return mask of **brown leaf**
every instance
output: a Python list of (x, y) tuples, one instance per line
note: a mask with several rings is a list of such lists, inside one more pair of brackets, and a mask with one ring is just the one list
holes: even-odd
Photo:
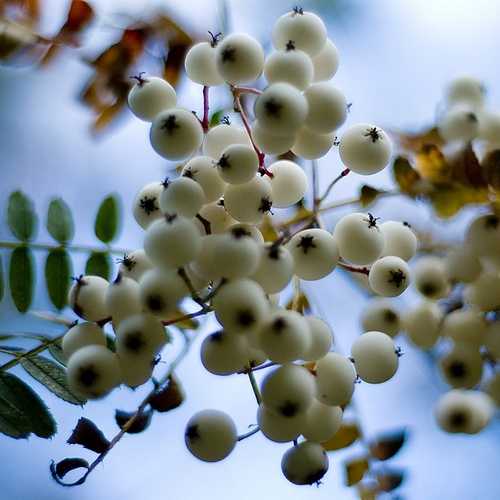
[(392, 471), (385, 471), (381, 473), (377, 474), (377, 478), (379, 485), (379, 489), (383, 491), (388, 492), (392, 491), (400, 486), (404, 480), (404, 471), (390, 470)]
[(411, 152), (418, 152), (426, 144), (434, 145), (440, 147), (445, 143), (439, 134), (437, 127), (432, 127), (417, 133), (404, 133), (392, 132), (392, 134), (402, 148)]
[(359, 487), (358, 485), (358, 492), (360, 500), (376, 500), (377, 496), (377, 488), (364, 485), (360, 485)]
[(365, 473), (369, 467), (369, 463), (366, 457), (363, 457), (352, 460), (350, 460), (344, 464), (346, 472), (346, 486), (352, 486), (358, 483), (362, 480)]
[(40, 62), (41, 65), (46, 65), (61, 51), (61, 45), (68, 45), (75, 46), (79, 45), (79, 36), (84, 29), (90, 24), (94, 17), (94, 11), (87, 1), (83, 0), (72, 0), (65, 23), (63, 25), (57, 34), (53, 38), (54, 42), (49, 48)]
[[(134, 434), (142, 432), (148, 428), (150, 424), (152, 416), (152, 410), (146, 410), (141, 413), (134, 419), (133, 423), (129, 426), (125, 432), (130, 434)], [(122, 410), (115, 410), (115, 420), (118, 426), (123, 430), (128, 421), (135, 415), (135, 412), (126, 412)]]
[(36, 33), (30, 28), (21, 24), (5, 19), (0, 19), (0, 60), (5, 61), (18, 63), (25, 60), (29, 64), (33, 63), (39, 56), (41, 51), (45, 50), (45, 40)]
[(369, 449), (372, 456), (377, 459), (382, 461), (390, 459), (399, 451), (406, 441), (407, 435), (406, 430), (402, 429), (397, 431), (385, 434), (378, 437), (370, 444)]
[(465, 186), (476, 188), (486, 187), (487, 183), (481, 166), (477, 157), (470, 143), (453, 156), (450, 160), (454, 180)]
[(495, 190), (500, 190), (500, 149), (496, 149), (487, 153), (483, 159), (481, 164), (484, 174), (489, 185)]
[(360, 203), (362, 207), (366, 207), (373, 203), (377, 198), (377, 197), (384, 192), (365, 184), (361, 186), (360, 193)]
[(184, 394), (181, 386), (176, 377), (173, 374), (169, 379), (168, 385), (154, 394), (154, 395), (150, 397), (149, 402), (150, 406), (156, 411), (161, 412), (167, 412), (181, 405), (184, 399)]
[(184, 65), (184, 61), (189, 45), (185, 40), (179, 41), (169, 41), (169, 49), (166, 58), (164, 58), (163, 77), (166, 80), (174, 86), (176, 86), (179, 82)]
[(76, 427), (67, 441), (68, 444), (78, 444), (83, 446), (88, 449), (100, 454), (106, 451), (109, 447), (110, 443), (99, 428), (89, 419), (83, 417), (78, 420)]
[(62, 479), (69, 472), (78, 468), (84, 468), (88, 469), (89, 465), (87, 461), (83, 459), (79, 458), (66, 458), (54, 465), (53, 471), (57, 476), (58, 478)]
[(327, 451), (332, 451), (345, 448), (349, 446), (355, 442), (359, 438), (361, 434), (358, 425), (355, 423), (350, 423), (344, 422), (341, 426), (335, 435), (327, 441), (322, 443), (323, 448)]
[(418, 185), (421, 179), (420, 175), (411, 165), (408, 159), (398, 155), (393, 164), (393, 173), (395, 180), (398, 185), (401, 192), (414, 196), (418, 193)]
[(416, 156), (416, 168), (417, 170), (423, 178), (433, 183), (448, 183), (451, 179), (452, 169), (438, 146), (431, 144), (425, 144), (418, 152)]

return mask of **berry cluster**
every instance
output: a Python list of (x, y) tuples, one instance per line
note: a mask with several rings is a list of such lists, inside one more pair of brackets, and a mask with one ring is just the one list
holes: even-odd
[(497, 318), (500, 307), (500, 277), (498, 256), (500, 252), (500, 218), (493, 214), (484, 214), (474, 219), (467, 229), (463, 244), (451, 248), (444, 256), (430, 255), (421, 257), (413, 266), (414, 287), (421, 297), (421, 301), (402, 314), (386, 300), (374, 299), (363, 314), (362, 325), (364, 330), (378, 329), (394, 337), (403, 330), (412, 344), (424, 350), (436, 349), (440, 352), (439, 368), (443, 378), (453, 389), (439, 400), (436, 409), (436, 419), (443, 430), (450, 432), (478, 433), (490, 422), (495, 410), (495, 405), (500, 405), (500, 373), (488, 369), (500, 361), (500, 323)]
[[(308, 187), (307, 177), (297, 161), (278, 159), (266, 165), (266, 156), (292, 151), (297, 158), (314, 159), (324, 156), (334, 144), (339, 146), (340, 158), (348, 171), (370, 176), (386, 167), (391, 155), (391, 141), (381, 128), (367, 124), (352, 125), (337, 142), (335, 132), (346, 120), (348, 105), (342, 92), (328, 82), (338, 68), (338, 54), (320, 17), (297, 8), (279, 18), (273, 29), (274, 52), (266, 58), (261, 45), (247, 34), (211, 35), (211, 40), (192, 47), (185, 58), (186, 71), (191, 80), (204, 86), (204, 119), (176, 105), (176, 92), (164, 79), (140, 75), (128, 98), (131, 111), (139, 118), (151, 122), (150, 138), (153, 149), (166, 159), (184, 161), (180, 176), (145, 185), (135, 197), (133, 217), (144, 230), (144, 246), (123, 258), (116, 281), (110, 284), (94, 275), (78, 277), (70, 292), (70, 302), (76, 314), (88, 322), (75, 325), (64, 338), (63, 349), (68, 358), (68, 374), (71, 387), (88, 398), (100, 398), (121, 383), (135, 388), (150, 379), (157, 355), (168, 339), (164, 326), (183, 299), (190, 297), (206, 312), (213, 311), (222, 328), (203, 339), (200, 361), (209, 372), (219, 375), (249, 373), (259, 405), (256, 418), (260, 430), (269, 440), (296, 444), (283, 455), (282, 470), (287, 479), (296, 484), (316, 484), (328, 470), (328, 458), (321, 444), (333, 436), (341, 425), (343, 409), (351, 400), (357, 379), (374, 384), (385, 382), (396, 373), (400, 353), (378, 313), (371, 315), (372, 328), (352, 345), (351, 358), (332, 352), (332, 329), (321, 319), (279, 306), (279, 295), (293, 279), (311, 281), (327, 277), (337, 266), (367, 275), (371, 287), (379, 295), (390, 297), (402, 294), (411, 282), (407, 261), (416, 253), (417, 239), (406, 223), (381, 222), (370, 213), (352, 213), (340, 219), (331, 233), (324, 228), (319, 218), (294, 232), (285, 231), (274, 241), (266, 241), (258, 227), (271, 210), (290, 207), (304, 198)], [(184, 441), (193, 455), (204, 461), (220, 461), (230, 454), (238, 440), (236, 426), (228, 414), (207, 409), (194, 415), (187, 424)], [(208, 87), (228, 84), (244, 128), (226, 122), (208, 127)], [(256, 95), (253, 124), (248, 118), (239, 98), (245, 93)], [(116, 339), (116, 354), (108, 350), (102, 325), (111, 320)], [(254, 384), (253, 369), (277, 365), (264, 379), (260, 389)], [(256, 80), (263, 73), (269, 85), (261, 92), (241, 85)]]

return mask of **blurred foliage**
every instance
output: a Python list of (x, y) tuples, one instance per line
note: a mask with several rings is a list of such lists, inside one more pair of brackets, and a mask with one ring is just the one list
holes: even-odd
[(496, 150), (489, 152), (480, 160), (473, 144), (468, 143), (458, 149), (452, 148), (442, 139), (436, 127), (432, 127), (417, 134), (409, 133), (394, 133), (402, 153), (395, 158), (392, 167), (393, 177), (401, 192), (412, 198), (427, 201), (439, 217), (448, 218), (454, 216), (465, 206), (473, 204), (490, 204), (494, 211), (498, 208), (496, 200), (500, 186), (500, 151)]
[[(121, 34), (115, 42), (107, 46), (96, 56), (85, 56), (80, 59), (92, 68), (92, 74), (81, 90), (80, 99), (94, 114), (92, 128), (93, 132), (102, 132), (117, 118), (127, 103), (127, 97), (132, 84), (131, 76), (136, 66), (146, 57), (152, 57), (150, 48), (155, 47), (161, 67), (162, 76), (175, 87), (180, 81), (184, 71), (184, 56), (197, 37), (166, 14), (158, 13), (146, 20), (132, 21), (121, 30)], [(0, 62), (7, 64), (31, 64), (43, 67), (54, 61), (67, 48), (82, 47), (84, 33), (91, 25), (95, 15), (92, 3), (85, 0), (71, 0), (65, 21), (57, 33), (51, 36), (44, 36), (38, 32), (40, 16), (45, 5), (43, 0), (1, 0), (0, 5)]]

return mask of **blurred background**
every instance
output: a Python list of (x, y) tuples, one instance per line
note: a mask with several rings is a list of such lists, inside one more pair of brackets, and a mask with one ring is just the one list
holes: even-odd
[[(92, 70), (82, 59), (92, 57), (118, 37), (129, 22), (161, 9), (191, 33), (201, 34), (224, 27), (256, 36), (269, 50), (269, 37), (274, 20), (292, 6), (286, 1), (200, 0), (91, 0), (98, 14), (80, 49), (68, 49), (43, 70), (20, 64), (0, 67), (0, 207), (5, 207), (9, 193), (20, 188), (34, 199), (39, 213), (44, 213), (51, 196), (62, 196), (74, 211), (76, 223), (75, 243), (94, 244), (93, 221), (98, 204), (110, 191), (120, 193), (126, 215), (116, 247), (135, 248), (141, 245), (141, 232), (129, 211), (136, 191), (146, 183), (163, 178), (172, 166), (153, 153), (148, 140), (148, 125), (133, 118), (126, 108), (108, 129), (97, 135), (90, 130), (95, 116), (77, 98)], [(342, 462), (356, 453), (357, 447), (331, 455), (330, 469), (320, 487), (295, 487), (286, 481), (280, 471), (281, 456), (288, 446), (271, 443), (258, 434), (238, 445), (234, 453), (221, 464), (207, 464), (197, 461), (186, 451), (182, 437), (185, 423), (194, 412), (206, 408), (220, 408), (234, 417), (241, 434), (255, 421), (255, 403), (246, 377), (217, 377), (205, 372), (199, 361), (198, 349), (201, 338), (215, 326), (208, 321), (201, 330), (190, 355), (177, 371), (188, 397), (182, 407), (156, 418), (146, 433), (125, 437), (83, 486), (66, 490), (50, 479), (48, 462), (70, 456), (92, 457), (93, 453), (64, 444), (80, 415), (94, 420), (109, 438), (117, 431), (113, 416), (115, 407), (132, 411), (147, 389), (119, 389), (104, 401), (87, 404), (84, 409), (65, 404), (39, 387), (59, 425), (59, 432), (50, 442), (35, 437), (17, 442), (0, 434), (0, 499), (5, 500), (105, 499), (110, 500), (202, 499), (306, 499), (356, 498), (356, 493), (346, 488)], [(500, 0), (377, 0), (302, 1), (302, 7), (318, 12), (328, 25), (329, 35), (339, 49), (341, 64), (334, 82), (353, 104), (347, 124), (363, 121), (394, 129), (418, 129), (433, 122), (445, 84), (463, 73), (476, 76), (486, 83), (490, 108), (500, 110), (500, 75), (495, 59), (500, 50)], [(500, 465), (500, 424), (497, 420), (478, 436), (446, 435), (437, 428), (431, 411), (436, 400), (446, 389), (430, 358), (398, 339), (405, 353), (396, 377), (379, 387), (361, 383), (356, 389), (356, 404), (365, 434), (369, 437), (381, 431), (406, 427), (411, 437), (393, 463), (407, 470), (405, 480), (395, 495), (406, 499), (495, 500), (500, 498), (500, 483), (495, 473)], [(347, 353), (354, 338), (360, 333), (359, 316), (367, 297), (342, 273), (336, 273), (306, 289), (319, 314), (331, 323), (339, 350)], [(394, 198), (378, 202), (375, 215), (409, 221), (415, 227), (432, 231), (443, 237), (459, 237), (471, 213), (463, 211), (451, 221), (439, 222), (426, 207)], [(55, 333), (62, 329), (16, 313), (9, 297), (0, 304), (0, 330), (42, 330)], [(43, 0), (42, 33), (55, 34), (66, 18), (67, 0)], [(179, 100), (188, 108), (201, 110), (201, 87), (183, 80), (178, 87)], [(320, 161), (321, 185), (326, 186), (341, 170), (336, 150)], [(330, 199), (343, 199), (355, 195), (362, 180), (354, 174), (335, 187)], [(43, 280), (37, 280), (36, 309), (50, 309)], [(383, 172), (369, 179), (371, 185), (384, 188), (393, 185), (389, 173)], [(229, 95), (221, 90), (211, 94), (213, 110), (228, 104)], [(154, 47), (149, 58), (136, 70), (158, 71)], [(85, 255), (74, 255), (74, 271), (83, 270)], [(402, 309), (414, 299), (409, 291), (397, 302)], [(0, 223), (0, 240), (12, 239), (4, 222)], [(36, 241), (48, 241), (46, 230), (41, 226)], [(341, 214), (340, 210), (326, 220), (330, 227)], [(36, 253), (38, 266), (43, 266), (44, 255)], [(172, 357), (175, 346), (166, 353), (166, 362)], [(7, 253), (1, 249), (5, 266)]]

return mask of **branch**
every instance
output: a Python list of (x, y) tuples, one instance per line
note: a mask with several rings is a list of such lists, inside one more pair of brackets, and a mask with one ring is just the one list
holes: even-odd
[(262, 399), (259, 388), (257, 382), (253, 373), (253, 369), (251, 368), (250, 368), (247, 373), (251, 384), (252, 389), (254, 393), (257, 402), (260, 406)]
[(201, 123), (204, 133), (207, 133), (209, 129), (209, 87), (204, 85), (203, 90), (203, 118), (201, 122)]
[[(83, 476), (75, 482), (69, 483), (65, 483), (53, 474), (54, 478), (58, 484), (69, 487), (83, 484), (95, 468), (104, 460), (107, 455), (118, 443), (132, 426), (138, 417), (141, 416), (148, 405), (150, 400), (162, 386), (169, 382), (170, 378), (179, 364), (185, 357), (188, 354), (192, 341), (184, 332), (181, 332), (184, 340), (184, 344), (180, 352), (170, 365), (169, 369), (155, 385), (155, 386), (147, 395), (138, 406), (136, 411), (128, 421), (123, 425), (121, 429), (110, 442), (108, 448), (103, 452), (91, 463)], [(53, 461), (50, 468), (53, 469), (54, 463)]]

